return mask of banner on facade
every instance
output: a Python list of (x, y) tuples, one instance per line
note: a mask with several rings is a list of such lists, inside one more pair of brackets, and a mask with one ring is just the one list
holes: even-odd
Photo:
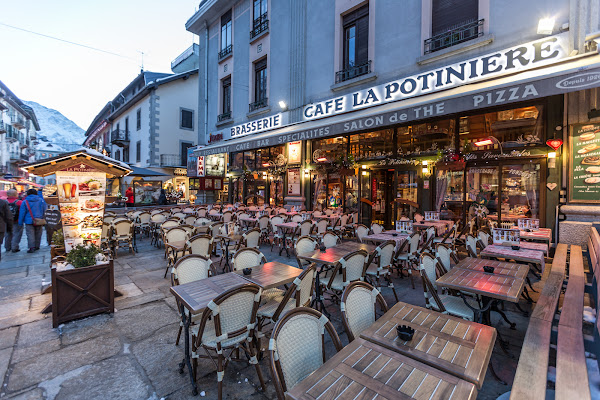
[(569, 145), (569, 153), (566, 155), (569, 160), (569, 202), (580, 203), (600, 203), (600, 124), (576, 124), (571, 126)]
[(64, 170), (56, 172), (58, 195), (66, 252), (70, 251), (76, 245), (90, 242), (100, 247), (105, 203), (106, 174), (82, 163), (75, 166), (69, 167)]

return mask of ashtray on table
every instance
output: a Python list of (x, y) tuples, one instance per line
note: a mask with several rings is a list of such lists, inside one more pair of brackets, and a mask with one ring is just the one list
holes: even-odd
[(252, 268), (244, 268), (243, 270), (243, 274), (246, 275), (250, 275), (252, 272)]
[(405, 341), (409, 341), (413, 338), (415, 331), (414, 329), (408, 326), (404, 325), (400, 325), (396, 327), (396, 328), (398, 336), (399, 339)]
[(393, 237), (397, 237), (399, 235), (397, 233), (393, 233), (391, 234)]
[(518, 245), (512, 245), (511, 248), (513, 250), (520, 250), (520, 246)]
[(494, 269), (496, 269), (492, 266), (485, 266), (483, 267), (484, 271), (484, 272), (492, 274), (494, 273)]

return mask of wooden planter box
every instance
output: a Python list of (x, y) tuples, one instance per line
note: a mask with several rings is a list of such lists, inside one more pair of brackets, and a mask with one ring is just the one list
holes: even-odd
[(50, 246), (51, 254), (51, 260), (55, 258), (57, 256), (66, 256), (65, 247), (63, 246), (52, 245)]
[(54, 328), (65, 322), (88, 316), (107, 312), (114, 313), (114, 270), (113, 261), (111, 260), (106, 264), (104, 264), (58, 272), (52, 267), (52, 311)]

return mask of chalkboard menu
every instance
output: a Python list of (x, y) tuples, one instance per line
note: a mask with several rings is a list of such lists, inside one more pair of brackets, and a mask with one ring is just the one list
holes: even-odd
[(61, 215), (60, 211), (53, 209), (48, 209), (45, 214), (45, 219), (48, 225), (55, 226), (61, 224)]
[(572, 125), (569, 149), (569, 201), (583, 203), (600, 203), (600, 124), (577, 124)]

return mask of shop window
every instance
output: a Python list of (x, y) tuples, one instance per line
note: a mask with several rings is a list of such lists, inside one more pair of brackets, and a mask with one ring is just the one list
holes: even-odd
[(440, 150), (454, 150), (455, 124), (454, 119), (444, 119), (425, 123), (400, 127), (397, 130), (397, 155), (434, 155)]
[(230, 164), (229, 169), (236, 171), (239, 171), (243, 169), (243, 152), (239, 152), (235, 153), (232, 153), (232, 155), (230, 159)]
[(444, 219), (458, 220), (462, 219), (463, 214), (464, 194), (463, 190), (464, 180), (464, 170), (453, 171), (449, 170), (438, 170), (436, 182), (436, 210), (440, 210)]
[[(459, 136), (461, 140), (461, 145), (466, 146), (467, 150), (476, 151), (481, 150), (488, 151), (494, 149), (502, 150), (534, 144), (541, 144), (545, 141), (544, 129), (543, 106), (537, 105), (475, 115), (461, 118), (459, 126)], [(473, 144), (489, 138), (492, 140), (492, 144), (478, 147)]]
[(539, 210), (540, 208), (540, 191), (541, 167), (539, 163), (525, 163), (527, 164), (502, 165), (502, 183), (501, 216), (502, 220), (514, 222), (519, 218), (540, 218)]
[(359, 193), (359, 175), (354, 175), (352, 176), (347, 176), (345, 184), (345, 193), (344, 200), (345, 212), (349, 213), (358, 211)]
[(313, 162), (332, 162), (340, 157), (344, 157), (347, 153), (347, 137), (340, 137), (317, 140), (312, 142), (312, 146), (313, 154), (312, 153)]
[(500, 188), (499, 185), (499, 180), (498, 167), (493, 166), (471, 167), (467, 169), (467, 201), (483, 205), (488, 209), (490, 218), (497, 219), (498, 215), (498, 201)]
[(415, 204), (418, 204), (417, 198), (418, 194), (417, 171), (413, 170), (399, 170), (397, 173), (397, 187), (395, 203), (396, 203), (396, 216), (395, 220), (400, 220), (402, 217), (412, 219), (414, 209), (420, 207), (415, 207)]
[(244, 152), (244, 164), (247, 170), (252, 171), (256, 170), (256, 155), (254, 151), (246, 151), (248, 152)]
[(383, 130), (358, 134), (350, 136), (350, 153), (354, 156), (355, 160), (382, 158), (392, 156), (394, 151), (393, 134), (393, 129), (386, 129)]

